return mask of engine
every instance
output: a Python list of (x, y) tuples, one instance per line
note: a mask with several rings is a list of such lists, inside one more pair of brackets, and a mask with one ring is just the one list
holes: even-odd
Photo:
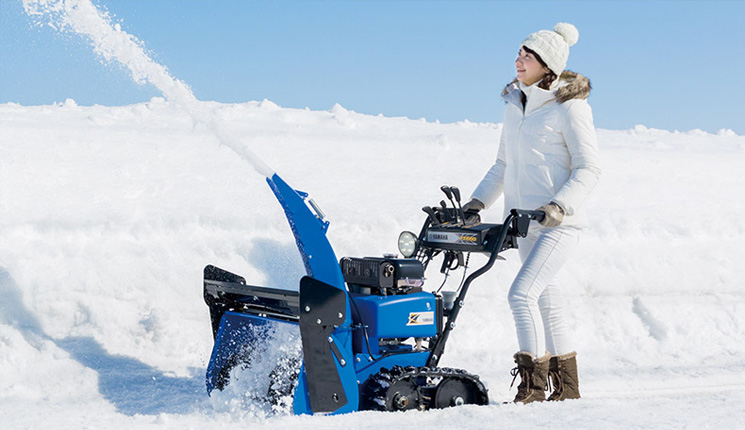
[[(353, 335), (354, 349), (357, 353), (369, 350), (373, 354), (400, 352), (421, 346), (422, 340), (437, 336), (442, 330), (443, 310), (441, 298), (429, 292), (421, 291), (424, 280), (424, 268), (421, 261), (414, 259), (400, 259), (384, 257), (349, 258), (345, 256), (340, 262), (345, 281), (349, 287), (355, 313), (354, 320), (360, 325)], [(405, 342), (413, 338), (415, 345)]]
[(380, 295), (384, 296), (406, 294), (422, 291), (422, 286), (424, 282), (424, 267), (421, 261), (414, 259), (400, 259), (384, 257), (369, 257), (361, 258), (343, 257), (340, 262), (341, 269), (345, 280), (352, 293)]

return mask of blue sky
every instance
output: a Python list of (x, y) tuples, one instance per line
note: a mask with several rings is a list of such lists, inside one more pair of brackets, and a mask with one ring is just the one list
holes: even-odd
[[(94, 2), (109, 11), (124, 30), (141, 39), (155, 60), (167, 66), (175, 77), (189, 84), (198, 98), (229, 103), (268, 99), (284, 107), (325, 110), (337, 103), (357, 112), (452, 122), (466, 119), (476, 122), (501, 122), (504, 106), (498, 93), (514, 76), (514, 59), (520, 42), (529, 33), (564, 21), (576, 24), (581, 39), (571, 50), (568, 68), (587, 75), (593, 83), (592, 104), (597, 128), (627, 129), (639, 124), (655, 128), (684, 131), (697, 128), (712, 132), (726, 127), (745, 135), (745, 1), (576, 1), (554, 2), (530, 1), (299, 1), (177, 0), (145, 1), (101, 0)], [(146, 101), (159, 94), (154, 87), (135, 84), (121, 66), (102, 63), (83, 38), (32, 25), (19, 0), (0, 0), (0, 103), (13, 102), (28, 105), (50, 104), (72, 98), (79, 104), (122, 105)]]

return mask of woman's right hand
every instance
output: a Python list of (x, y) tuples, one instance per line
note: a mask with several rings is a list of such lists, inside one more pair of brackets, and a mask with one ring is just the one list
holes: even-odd
[(480, 200), (473, 198), (468, 202), (464, 205), (462, 207), (463, 211), (466, 212), (471, 211), (477, 213), (482, 210), (485, 209), (485, 205)]

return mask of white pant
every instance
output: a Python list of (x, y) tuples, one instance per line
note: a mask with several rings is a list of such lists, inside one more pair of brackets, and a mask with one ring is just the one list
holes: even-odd
[(511, 286), (508, 298), (514, 317), (520, 351), (532, 353), (536, 357), (544, 356), (546, 351), (553, 355), (562, 355), (572, 351), (569, 345), (569, 336), (564, 313), (564, 300), (556, 281), (556, 275), (567, 260), (578, 244), (581, 230), (573, 227), (560, 226), (556, 228), (543, 228), (537, 226), (529, 232), (527, 238), (518, 238), (518, 249), (523, 264)]

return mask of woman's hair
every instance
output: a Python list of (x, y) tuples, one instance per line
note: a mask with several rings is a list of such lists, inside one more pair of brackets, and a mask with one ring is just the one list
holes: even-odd
[(545, 90), (549, 90), (552, 83), (557, 79), (557, 75), (550, 69), (540, 56), (534, 51), (522, 45), (522, 49), (529, 53), (533, 55), (542, 66), (550, 70), (544, 77), (538, 85), (538, 87)]

